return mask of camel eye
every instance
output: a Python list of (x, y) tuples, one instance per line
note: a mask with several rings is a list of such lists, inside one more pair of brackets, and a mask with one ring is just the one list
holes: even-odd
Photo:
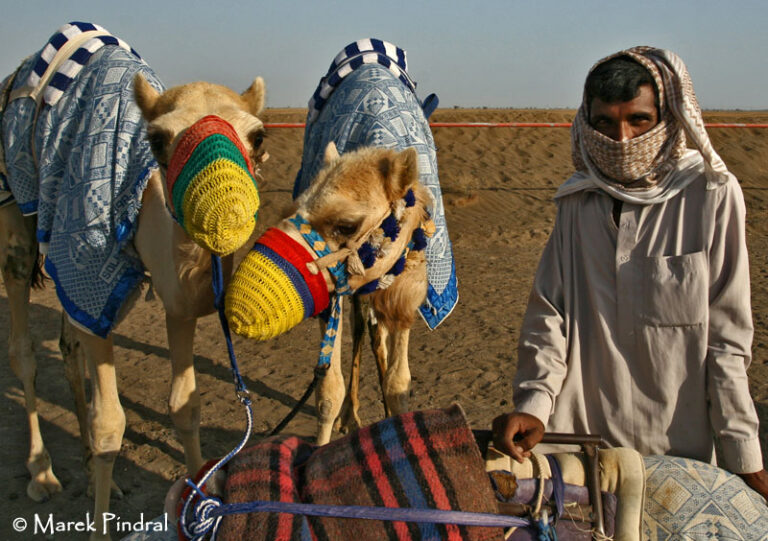
[(153, 130), (149, 129), (147, 135), (151, 150), (160, 166), (167, 167), (168, 160), (166, 154), (168, 146), (171, 140), (171, 135), (167, 132), (160, 129)]
[(259, 130), (252, 132), (249, 136), (251, 145), (254, 151), (258, 149), (263, 144), (266, 134), (264, 130)]
[(335, 225), (333, 231), (335, 235), (345, 237), (350, 237), (354, 235), (357, 231), (359, 227), (359, 223), (350, 223), (340, 222)]

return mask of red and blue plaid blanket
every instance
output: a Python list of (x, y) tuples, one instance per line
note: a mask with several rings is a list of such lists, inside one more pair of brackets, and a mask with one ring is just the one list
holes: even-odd
[[(322, 504), (426, 508), (492, 513), (498, 512), (495, 496), (484, 469), (484, 463), (461, 408), (455, 405), (447, 409), (413, 412), (386, 419), (319, 448), (295, 437), (275, 437), (243, 450), (228, 465), (225, 499), (227, 503), (243, 503), (260, 500)], [(479, 540), (502, 539), (502, 529), (420, 523), (391, 522), (359, 519), (315, 517), (278, 513), (250, 513), (226, 516), (216, 538), (224, 540), (268, 539), (273, 540)]]

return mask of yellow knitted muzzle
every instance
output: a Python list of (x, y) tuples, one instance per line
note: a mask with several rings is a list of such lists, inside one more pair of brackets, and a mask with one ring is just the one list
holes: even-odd
[(328, 289), (322, 274), (312, 275), (305, 265), (313, 259), (298, 243), (278, 229), (270, 228), (257, 241), (253, 248), (238, 266), (227, 289), (225, 300), (225, 312), (231, 328), (237, 334), (259, 340), (267, 340), (282, 334), (305, 319), (316, 315), (329, 305)]
[(243, 146), (233, 127), (221, 118), (214, 116), (206, 116), (188, 128), (176, 148), (169, 163), (167, 179), (172, 208), (179, 223), (193, 240), (203, 247), (220, 256), (231, 254), (245, 243), (253, 232), (259, 203), (259, 197), (251, 163)]

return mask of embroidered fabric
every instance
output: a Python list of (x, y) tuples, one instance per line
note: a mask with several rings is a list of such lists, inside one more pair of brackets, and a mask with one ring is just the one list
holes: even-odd
[(372, 63), (360, 65), (346, 76), (328, 97), (316, 119), (306, 127), (301, 168), (295, 181), (293, 194), (295, 198), (306, 189), (322, 167), (324, 150), (329, 142), (334, 142), (340, 153), (364, 146), (374, 146), (399, 150), (414, 147), (419, 155), (419, 181), (430, 190), (433, 205), (428, 209), (435, 225), (435, 233), (428, 239), (425, 255), (427, 260), (428, 286), (427, 300), (419, 310), (429, 328), (434, 329), (450, 314), (458, 301), (458, 289), (451, 242), (448, 233), (439, 180), (435, 147), (430, 128), (414, 92), (386, 67)]
[[(148, 66), (123, 47), (107, 44), (94, 52), (54, 105), (43, 105), (35, 124), (36, 104), (33, 99), (16, 99), (4, 110), (2, 125), (8, 184), (22, 213), (38, 215), (37, 237), (46, 253), (46, 271), (53, 278), (64, 309), (75, 323), (98, 336), (106, 336), (116, 324), (119, 311), (125, 299), (144, 278), (144, 268), (129, 241), (134, 233), (142, 194), (152, 170), (157, 167), (146, 140), (142, 117), (133, 98), (133, 77), (140, 72), (157, 90), (164, 90), (163, 85)], [(37, 52), (23, 63), (14, 83), (14, 89), (26, 83), (41, 53)], [(32, 139), (39, 160), (34, 157)]]

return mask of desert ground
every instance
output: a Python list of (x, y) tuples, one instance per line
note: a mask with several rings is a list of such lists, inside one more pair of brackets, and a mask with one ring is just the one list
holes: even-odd
[[(451, 316), (434, 332), (417, 320), (411, 337), (412, 408), (445, 407), (455, 400), (463, 404), (473, 428), (487, 428), (494, 416), (512, 407), (511, 385), (516, 365), (518, 332), (536, 264), (553, 224), (555, 209), (552, 198), (558, 185), (572, 173), (568, 128), (517, 128), (434, 128), (442, 187), (459, 280), (460, 302)], [(82, 521), (93, 503), (86, 493), (87, 485), (73, 403), (58, 350), (60, 315), (55, 292), (50, 282), (45, 289), (32, 291), (32, 334), (38, 361), (38, 403), (43, 435), (64, 491), (47, 502), (37, 505), (26, 497), (28, 434), (21, 387), (8, 364), (8, 303), (4, 287), (0, 286), (0, 484), (0, 539), (35, 539), (13, 531), (10, 521), (19, 516), (31, 522), (35, 514), (58, 521)], [(183, 456), (167, 413), (170, 373), (162, 307), (157, 299), (140, 301), (114, 333), (116, 367), (128, 425), (113, 476), (125, 493), (123, 500), (113, 500), (111, 510), (125, 520), (147, 519), (160, 513), (165, 493), (172, 481), (184, 475)], [(714, 146), (741, 183), (746, 201), (755, 335), (750, 376), (751, 393), (760, 417), (764, 457), (768, 458), (768, 180), (768, 129), (710, 129)], [(318, 322), (308, 321), (273, 341), (259, 343), (236, 337), (234, 346), (254, 404), (255, 424), (252, 442), (263, 437), (293, 406), (311, 380), (319, 344)], [(244, 412), (234, 396), (225, 343), (215, 314), (198, 322), (195, 348), (198, 383), (202, 398), (202, 444), (205, 457), (222, 456), (240, 440), (245, 426)], [(300, 165), (303, 129), (271, 129), (266, 144), (271, 157), (263, 167), (262, 206), (255, 236), (279, 219), (290, 204), (293, 181)], [(442, 122), (570, 122), (572, 110), (439, 109), (431, 120)], [(366, 348), (361, 386), (361, 419), (365, 424), (380, 419), (384, 412), (371, 352)], [(309, 439), (315, 432), (314, 405), (311, 399), (284, 431)], [(707, 122), (768, 122), (768, 112), (705, 112)], [(305, 109), (268, 109), (263, 116), (266, 122), (303, 122)], [(55, 534), (55, 539), (77, 539), (77, 534)], [(352, 348), (346, 335), (345, 353)]]

